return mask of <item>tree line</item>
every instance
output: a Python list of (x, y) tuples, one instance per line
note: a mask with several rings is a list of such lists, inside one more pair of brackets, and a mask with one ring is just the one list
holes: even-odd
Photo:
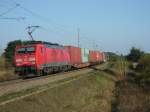
[(5, 49), (3, 54), (2, 55), (5, 59), (5, 63), (6, 67), (14, 67), (15, 66), (14, 63), (15, 49), (17, 45), (24, 45), (29, 44), (32, 42), (30, 41), (25, 41), (19, 40), (16, 40), (8, 42), (6, 49)]

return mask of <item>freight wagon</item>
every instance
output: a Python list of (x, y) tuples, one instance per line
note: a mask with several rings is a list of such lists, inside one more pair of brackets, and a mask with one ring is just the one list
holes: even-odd
[(106, 62), (107, 58), (105, 53), (103, 51), (102, 56), (102, 61), (105, 62)]
[(72, 46), (65, 46), (65, 48), (68, 52), (70, 57), (70, 60), (69, 64), (73, 66), (72, 67), (76, 68), (80, 67), (79, 66), (82, 62), (81, 52), (81, 48)]
[(96, 64), (100, 62), (100, 52), (98, 51), (91, 51), (90, 49), (89, 56), (89, 62), (93, 64)]
[(82, 48), (71, 46), (65, 46), (65, 47), (69, 54), (70, 58), (70, 65), (74, 68), (81, 68), (89, 66), (89, 50), (84, 48)]
[(90, 49), (89, 56), (89, 62), (92, 64), (98, 64), (104, 62), (104, 60), (105, 56), (104, 56), (103, 52), (97, 51), (91, 51)]

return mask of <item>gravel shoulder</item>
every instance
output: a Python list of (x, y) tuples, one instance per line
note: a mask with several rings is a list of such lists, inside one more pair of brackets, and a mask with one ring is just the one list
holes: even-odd
[(92, 72), (94, 70), (100, 70), (100, 71), (104, 69), (107, 65), (107, 63), (99, 65), (92, 67), (85, 68), (78, 70), (72, 71), (64, 73), (60, 73), (52, 75), (41, 77), (30, 79), (24, 80), (12, 81), (4, 83), (0, 83), (0, 102), (1, 102), (0, 104), (4, 102), (2, 101), (6, 101), (7, 104), (7, 100), (11, 100), (12, 98), (12, 100), (18, 97), (25, 96), (31, 93), (33, 93), (37, 91), (41, 91), (41, 89), (42, 89), (48, 85), (49, 86), (53, 85), (55, 83), (60, 82), (65, 80), (69, 80), (74, 78), (74, 79), (80, 76), (84, 76), (88, 75), (88, 73)]
[(63, 80), (63, 79), (77, 76), (83, 74), (90, 72), (93, 69), (81, 69), (81, 70), (73, 72), (65, 73), (59, 73), (59, 75), (51, 75), (47, 77), (42, 77), (34, 79), (29, 79), (18, 82), (10, 83), (2, 85), (0, 85), (0, 96), (8, 94), (15, 92), (17, 92), (27, 89), (32, 88), (38, 86), (44, 85), (50, 83), (57, 82), (55, 81)]

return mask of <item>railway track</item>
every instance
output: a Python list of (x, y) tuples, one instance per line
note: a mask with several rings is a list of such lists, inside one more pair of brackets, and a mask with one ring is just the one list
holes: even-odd
[[(66, 78), (69, 78), (78, 76), (82, 74), (85, 74), (93, 70), (93, 68), (87, 67), (89, 68), (85, 68), (71, 71), (58, 73), (50, 75), (38, 77), (27, 79), (23, 80), (25, 79), (20, 79), (9, 81), (5, 81), (7, 82), (0, 83), (0, 96), (6, 95), (12, 93), (18, 92), (24, 90), (36, 87), (36, 86), (40, 86), (51, 83), (62, 80)], [(101, 65), (97, 65), (100, 69), (103, 65), (103, 64)]]
[[(89, 68), (85, 68), (71, 71), (58, 73), (50, 75), (38, 77), (26, 79), (20, 79), (9, 81), (5, 81), (7, 82), (0, 83), (0, 96), (1, 96), (12, 93), (17, 92), (28, 89), (38, 86), (41, 86), (46, 84), (51, 83), (65, 79), (65, 78), (69, 78), (78, 76), (82, 74), (85, 74), (92, 71), (93, 69), (93, 67), (88, 67)], [(106, 65), (107, 64), (103, 64), (95, 66), (94, 67), (95, 68), (97, 67), (103, 69)]]
[(60, 72), (56, 73), (43, 76), (41, 76), (26, 78), (24, 79), (19, 77), (15, 79), (5, 81), (1, 82), (0, 81), (0, 86), (4, 86), (13, 84), (17, 83), (26, 82), (34, 80), (38, 80), (42, 78), (47, 78), (55, 76), (64, 74), (68, 73), (72, 73), (77, 71), (86, 69), (88, 68), (82, 68), (84, 69), (79, 69), (65, 72)]

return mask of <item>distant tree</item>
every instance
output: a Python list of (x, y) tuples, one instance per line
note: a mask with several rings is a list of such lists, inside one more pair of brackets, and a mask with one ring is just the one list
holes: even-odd
[(0, 70), (3, 70), (5, 67), (5, 60), (3, 55), (0, 55)]
[(8, 43), (6, 48), (4, 52), (5, 59), (6, 63), (6, 66), (13, 66), (14, 65), (14, 61), (12, 60), (14, 60), (15, 50), (16, 45), (21, 45), (22, 43), (22, 41), (20, 40), (14, 40), (16, 41), (12, 41)]
[(144, 52), (139, 49), (138, 49), (134, 47), (132, 47), (129, 54), (125, 57), (127, 57), (127, 60), (135, 62), (138, 62), (140, 58), (144, 55)]
[(149, 69), (150, 71), (150, 54), (145, 54), (139, 61), (139, 63), (142, 67), (144, 69)]
[(118, 55), (112, 52), (106, 52), (106, 56), (107, 55), (109, 60), (112, 61), (116, 61), (118, 57)]
[(14, 66), (14, 58), (16, 45), (27, 45), (32, 43), (32, 41), (25, 41), (17, 40), (13, 40), (15, 41), (10, 41), (7, 45), (7, 46), (3, 54), (5, 58), (6, 63), (5, 61), (6, 65), (7, 66)]
[(137, 82), (143, 86), (145, 86), (150, 87), (150, 54), (144, 54), (144, 56), (140, 58), (139, 63), (139, 65), (138, 65), (136, 70), (140, 73), (135, 79)]

